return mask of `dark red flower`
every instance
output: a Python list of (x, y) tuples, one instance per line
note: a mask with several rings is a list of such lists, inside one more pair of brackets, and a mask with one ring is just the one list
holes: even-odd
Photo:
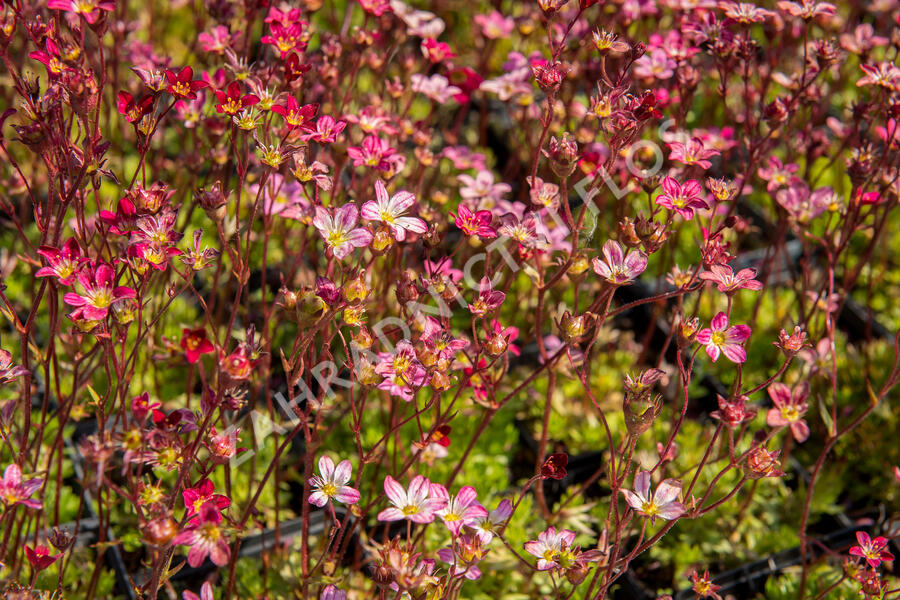
[(567, 473), (566, 468), (568, 461), (568, 456), (564, 453), (555, 453), (547, 457), (540, 470), (540, 475), (542, 479), (546, 479), (550, 478), (558, 480), (563, 479)]
[(32, 548), (26, 545), (25, 550), (26, 556), (33, 568), (37, 571), (42, 571), (54, 563), (62, 554), (51, 555), (48, 547), (41, 545)]
[(193, 71), (191, 66), (186, 66), (181, 69), (177, 75), (171, 70), (166, 69), (165, 73), (168, 83), (167, 92), (177, 99), (182, 99), (193, 100), (197, 98), (196, 91), (204, 88), (208, 86), (207, 82), (200, 80), (193, 80)]
[(215, 94), (219, 103), (216, 107), (217, 112), (233, 115), (238, 113), (247, 107), (259, 103), (259, 98), (255, 95), (251, 94), (243, 95), (241, 84), (237, 81), (233, 81), (228, 86), (225, 92), (216, 90)]

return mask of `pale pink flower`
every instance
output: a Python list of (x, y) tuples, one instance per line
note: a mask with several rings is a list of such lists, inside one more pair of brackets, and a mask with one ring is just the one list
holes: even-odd
[(792, 390), (782, 383), (776, 382), (771, 384), (768, 388), (768, 393), (775, 406), (768, 411), (766, 422), (769, 427), (782, 427), (789, 426), (796, 441), (801, 443), (808, 439), (810, 433), (809, 426), (803, 418), (808, 409), (807, 400), (810, 390), (808, 382), (804, 381), (798, 385)]
[(377, 516), (378, 521), (394, 521), (406, 519), (419, 524), (429, 523), (434, 520), (436, 511), (444, 507), (446, 492), (442, 493), (440, 484), (433, 484), (426, 478), (420, 475), (413, 478), (407, 490), (389, 475), (384, 479), (384, 491), (393, 506), (381, 511)]
[(891, 90), (896, 89), (900, 75), (900, 70), (892, 63), (884, 61), (873, 65), (869, 64), (863, 64), (859, 67), (867, 74), (857, 81), (856, 85), (860, 87), (870, 85), (881, 87)]
[(499, 503), (497, 507), (485, 516), (479, 517), (470, 525), (475, 531), (477, 537), (481, 540), (482, 544), (486, 545), (491, 542), (495, 534), (495, 530), (497, 526), (505, 522), (512, 514), (512, 506), (509, 500), (505, 499)]
[(538, 558), (536, 565), (538, 570), (549, 570), (560, 566), (561, 560), (571, 553), (574, 562), (574, 554), (570, 549), (576, 535), (574, 531), (564, 529), (557, 531), (555, 527), (551, 526), (538, 535), (538, 539), (526, 542), (523, 547), (528, 553)]
[(390, 198), (384, 184), (381, 180), (375, 182), (376, 201), (368, 201), (362, 206), (361, 214), (364, 219), (383, 222), (389, 227), (398, 241), (405, 241), (406, 231), (421, 234), (427, 232), (427, 225), (421, 218), (402, 216), (415, 202), (415, 197), (412, 193), (405, 191), (399, 191)]
[(190, 521), (185, 529), (174, 538), (173, 544), (190, 546), (187, 561), (191, 567), (199, 567), (208, 556), (214, 564), (221, 567), (227, 564), (230, 558), (230, 550), (224, 533), (221, 528), (222, 516), (213, 502), (208, 502), (200, 508), (199, 514)]
[(479, 14), (474, 16), (473, 21), (480, 27), (484, 37), (491, 39), (503, 39), (509, 37), (515, 28), (515, 23), (512, 18), (506, 17), (499, 12), (495, 10), (487, 15)]
[(324, 207), (317, 207), (313, 224), (322, 236), (328, 247), (332, 249), (335, 257), (341, 260), (351, 253), (354, 248), (365, 248), (373, 241), (373, 234), (363, 227), (356, 227), (359, 215), (357, 207), (352, 204), (347, 204), (336, 209), (333, 216)]
[(763, 283), (755, 279), (757, 273), (755, 269), (751, 268), (746, 268), (739, 271), (736, 275), (730, 265), (724, 264), (714, 264), (710, 266), (710, 270), (700, 274), (701, 279), (712, 282), (716, 284), (720, 292), (731, 294), (741, 289), (746, 289), (756, 291), (763, 289)]
[(672, 520), (678, 518), (686, 512), (686, 506), (677, 500), (681, 492), (682, 485), (680, 481), (672, 479), (666, 479), (658, 485), (655, 492), (651, 492), (650, 488), (651, 482), (651, 474), (647, 471), (642, 471), (634, 477), (634, 491), (622, 490), (627, 502), (637, 513), (649, 518), (653, 523), (657, 517), (667, 520)]
[[(463, 526), (471, 526), (477, 519), (487, 517), (489, 512), (477, 501), (477, 492), (473, 486), (463, 486), (457, 495), (451, 498), (444, 487), (433, 491), (433, 496), (445, 500), (445, 506), (435, 513), (441, 517), (445, 525), (454, 536), (458, 536)], [(434, 491), (439, 492), (434, 495)]]
[(461, 88), (451, 85), (446, 77), (439, 74), (435, 74), (429, 77), (418, 73), (411, 76), (411, 87), (412, 91), (423, 94), (438, 104), (442, 104), (446, 103), (456, 95), (462, 92)]
[(625, 255), (620, 244), (613, 240), (608, 240), (603, 246), (602, 250), (605, 260), (595, 257), (592, 262), (594, 272), (602, 277), (608, 282), (614, 285), (623, 285), (629, 283), (645, 271), (648, 263), (648, 256), (639, 250), (634, 250)]
[(356, 504), (360, 498), (360, 493), (355, 489), (346, 485), (350, 481), (352, 473), (352, 467), (349, 460), (343, 460), (336, 466), (330, 457), (323, 455), (318, 462), (319, 475), (311, 477), (309, 484), (315, 489), (309, 496), (309, 502), (315, 506), (322, 507), (332, 499), (343, 504), (350, 505)]
[(712, 148), (705, 148), (703, 141), (699, 138), (695, 137), (686, 143), (674, 142), (668, 144), (670, 151), (669, 158), (687, 165), (697, 165), (704, 169), (709, 169), (712, 163), (708, 159), (714, 156), (721, 155), (720, 151)]

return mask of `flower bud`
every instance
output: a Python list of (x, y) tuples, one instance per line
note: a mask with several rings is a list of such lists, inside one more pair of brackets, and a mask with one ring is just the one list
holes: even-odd
[(66, 528), (54, 527), (51, 536), (49, 537), (49, 541), (57, 550), (64, 551), (71, 547), (75, 540), (74, 535)]
[(296, 307), (296, 314), (298, 319), (298, 323), (302, 326), (310, 326), (317, 322), (327, 308), (325, 302), (311, 290), (304, 290), (298, 295)]
[(361, 358), (359, 363), (353, 367), (358, 382), (365, 386), (374, 386), (379, 384), (384, 378), (376, 372), (374, 365), (364, 358)]
[(507, 337), (501, 334), (496, 334), (487, 339), (484, 347), (491, 356), (499, 356), (505, 353), (508, 348), (508, 341)]
[(145, 523), (142, 528), (145, 540), (149, 543), (156, 546), (164, 546), (170, 542), (178, 532), (178, 528), (174, 520), (169, 515), (163, 515)]
[(626, 399), (623, 404), (623, 409), (626, 427), (630, 436), (636, 438), (645, 432), (652, 424), (660, 412), (662, 403), (661, 396), (651, 398), (649, 394), (638, 398), (630, 398), (626, 394)]
[(558, 177), (564, 178), (570, 176), (574, 171), (576, 167), (578, 158), (578, 149), (577, 144), (573, 138), (567, 133), (563, 133), (561, 138), (552, 137), (550, 141), (548, 149), (542, 152), (549, 158), (551, 168)]
[(779, 463), (778, 458), (781, 451), (769, 451), (761, 445), (751, 450), (746, 462), (745, 471), (748, 477), (752, 479), (759, 479), (767, 477), (779, 477), (785, 474), (779, 468)]

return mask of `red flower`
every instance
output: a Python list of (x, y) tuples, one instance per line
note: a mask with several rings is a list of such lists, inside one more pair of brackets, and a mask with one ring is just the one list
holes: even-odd
[(547, 457), (540, 469), (540, 474), (542, 479), (552, 478), (558, 480), (563, 479), (567, 473), (566, 468), (568, 461), (568, 456), (564, 453), (556, 453)]
[(228, 86), (225, 92), (216, 90), (215, 94), (219, 103), (216, 107), (217, 112), (233, 115), (241, 111), (246, 107), (257, 104), (260, 100), (257, 96), (252, 94), (242, 95), (242, 85), (237, 81), (233, 81)]
[(272, 111), (282, 116), (291, 129), (299, 128), (305, 131), (309, 131), (313, 129), (312, 120), (315, 116), (319, 107), (318, 103), (305, 105), (301, 107), (297, 101), (293, 96), (289, 96), (285, 105), (276, 105), (272, 107)]
[(124, 115), (128, 122), (133, 123), (140, 121), (144, 116), (150, 112), (153, 102), (152, 96), (143, 96), (140, 101), (135, 101), (134, 97), (129, 93), (121, 90), (117, 95), (117, 108), (119, 113)]
[(202, 354), (210, 353), (215, 350), (214, 346), (207, 338), (205, 330), (202, 328), (192, 330), (187, 328), (183, 328), (183, 335), (180, 344), (185, 351), (186, 360), (191, 364), (196, 363)]
[(301, 77), (312, 68), (310, 65), (301, 63), (297, 53), (290, 53), (284, 62), (285, 77), (286, 83), (290, 83)]
[(177, 99), (182, 99), (193, 100), (197, 98), (196, 91), (207, 87), (209, 83), (199, 80), (193, 80), (193, 68), (185, 65), (177, 75), (171, 70), (166, 69), (165, 73), (168, 83), (167, 92)]
[(220, 512), (229, 507), (232, 501), (225, 495), (214, 493), (214, 487), (212, 482), (208, 479), (203, 479), (191, 488), (185, 489), (182, 493), (185, 507), (189, 516), (198, 513), (205, 503), (210, 502), (216, 506)]
[(868, 534), (862, 531), (858, 531), (856, 535), (859, 546), (850, 547), (849, 554), (865, 558), (868, 565), (874, 568), (879, 566), (882, 561), (894, 561), (894, 555), (884, 549), (887, 547), (888, 541), (885, 537), (878, 537), (872, 540)]
[(32, 548), (26, 545), (25, 550), (26, 557), (35, 570), (36, 571), (42, 571), (54, 563), (55, 563), (62, 554), (51, 555), (48, 547), (41, 545)]

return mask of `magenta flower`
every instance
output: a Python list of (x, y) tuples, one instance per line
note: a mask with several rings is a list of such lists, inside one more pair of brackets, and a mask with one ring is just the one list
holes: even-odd
[(193, 487), (185, 489), (182, 494), (188, 517), (198, 513), (205, 503), (211, 502), (219, 511), (229, 508), (231, 501), (226, 495), (214, 493), (214, 484), (208, 479), (203, 479)]
[(443, 508), (439, 509), (436, 514), (441, 517), (445, 525), (455, 537), (459, 535), (463, 526), (472, 526), (477, 519), (488, 517), (488, 512), (477, 500), (477, 491), (471, 486), (464, 486), (455, 497), (450, 498), (447, 490), (442, 487), (437, 490), (437, 495), (433, 492), (433, 496), (444, 500), (446, 504)]
[(14, 365), (12, 361), (12, 356), (10, 352), (0, 349), (0, 384), (11, 382), (21, 376), (28, 374), (30, 371), (19, 365)]
[(882, 561), (894, 561), (894, 555), (885, 549), (889, 541), (884, 537), (878, 537), (872, 540), (868, 534), (862, 531), (858, 531), (856, 535), (859, 546), (850, 547), (849, 554), (864, 558), (869, 565), (874, 568), (878, 567)]
[(23, 481), (20, 467), (16, 464), (11, 464), (5, 469), (2, 480), (0, 478), (0, 500), (8, 509), (17, 504), (21, 504), (29, 508), (36, 509), (42, 508), (42, 503), (38, 500), (29, 498), (41, 487), (41, 479), (37, 478), (28, 479)]
[(353, 204), (347, 204), (335, 210), (334, 217), (325, 209), (321, 207), (316, 207), (316, 214), (312, 224), (317, 228), (336, 258), (341, 260), (352, 252), (355, 247), (363, 248), (369, 245), (373, 239), (371, 232), (364, 228), (356, 227), (359, 215), (357, 207)]
[(282, 116), (290, 129), (299, 128), (304, 131), (311, 131), (313, 127), (312, 121), (319, 109), (319, 104), (308, 104), (301, 107), (293, 96), (288, 96), (284, 105), (276, 105), (271, 108), (272, 112), (276, 113)]
[(38, 270), (35, 275), (39, 277), (56, 276), (60, 285), (72, 285), (75, 280), (75, 275), (82, 263), (86, 261), (75, 238), (68, 239), (61, 249), (48, 246), (42, 246), (36, 251), (48, 261), (49, 265)]
[(414, 389), (420, 388), (425, 382), (427, 374), (421, 363), (418, 359), (414, 348), (408, 340), (402, 340), (397, 343), (393, 353), (379, 353), (379, 362), (375, 368), (376, 373), (386, 377), (377, 388), (388, 391), (391, 395), (400, 397), (408, 402), (413, 400), (415, 394)]
[(115, 2), (111, 0), (49, 0), (47, 4), (48, 8), (82, 15), (89, 24), (93, 24), (98, 20), (101, 15), (100, 10), (108, 12), (115, 10)]
[(614, 285), (626, 285), (646, 270), (648, 262), (648, 256), (639, 250), (635, 250), (625, 255), (619, 243), (613, 240), (608, 240), (603, 246), (602, 250), (605, 260), (595, 257), (592, 262), (594, 272), (602, 277), (608, 282)]
[(711, 157), (719, 155), (721, 151), (710, 148), (705, 148), (703, 142), (700, 138), (694, 137), (688, 143), (674, 142), (668, 144), (670, 151), (669, 158), (687, 165), (697, 165), (704, 169), (709, 169), (712, 163), (707, 159)]
[(642, 471), (634, 477), (634, 491), (622, 490), (627, 502), (637, 513), (649, 518), (652, 524), (657, 517), (667, 520), (676, 519), (686, 512), (686, 506), (677, 500), (681, 492), (682, 485), (680, 481), (672, 479), (666, 479), (658, 485), (655, 492), (650, 492), (651, 476), (649, 471)]
[(494, 289), (491, 280), (487, 277), (483, 277), (479, 283), (478, 294), (473, 303), (469, 304), (469, 309), (472, 314), (478, 316), (482, 316), (500, 307), (506, 298), (506, 293)]
[(384, 491), (393, 506), (382, 511), (377, 516), (378, 521), (394, 521), (407, 519), (413, 522), (423, 524), (432, 522), (435, 517), (435, 513), (442, 508), (446, 502), (446, 490), (440, 491), (443, 487), (438, 484), (433, 484), (426, 478), (420, 475), (415, 477), (410, 483), (409, 488), (405, 489), (395, 480), (391, 476), (387, 476), (384, 481)]
[(360, 498), (360, 493), (355, 489), (346, 485), (350, 481), (352, 473), (352, 467), (349, 460), (343, 460), (336, 466), (330, 457), (322, 455), (317, 463), (320, 475), (311, 477), (309, 483), (315, 489), (309, 497), (309, 502), (315, 506), (322, 507), (332, 499), (343, 504), (350, 505), (356, 504)]
[(857, 87), (871, 85), (885, 88), (889, 90), (894, 90), (897, 86), (900, 79), (900, 70), (893, 63), (884, 61), (873, 65), (867, 64), (860, 65), (860, 68), (867, 74), (856, 82)]
[(555, 527), (551, 526), (544, 531), (540, 533), (537, 540), (533, 540), (525, 543), (524, 548), (527, 552), (538, 558), (536, 566), (539, 571), (548, 570), (558, 567), (565, 559), (567, 554), (571, 554), (574, 562), (574, 554), (569, 550), (576, 536), (575, 532), (565, 529), (557, 531)]
[(715, 363), (719, 357), (720, 353), (724, 353), (729, 360), (736, 363), (742, 363), (746, 361), (747, 357), (746, 351), (742, 345), (750, 336), (752, 330), (746, 325), (736, 325), (728, 328), (728, 317), (724, 312), (720, 312), (711, 320), (711, 327), (698, 332), (696, 338), (698, 342), (706, 346), (706, 352)]
[(834, 15), (836, 8), (833, 4), (811, 0), (803, 0), (796, 2), (782, 0), (777, 3), (778, 8), (795, 17), (799, 17), (805, 20), (811, 20), (820, 16), (829, 16)]
[(363, 141), (360, 147), (351, 147), (347, 149), (348, 156), (353, 160), (355, 166), (366, 166), (382, 171), (389, 171), (396, 170), (404, 161), (403, 157), (396, 153), (395, 149), (389, 146), (387, 142), (374, 135), (368, 135)]
[(322, 144), (335, 142), (337, 138), (345, 128), (347, 123), (341, 120), (336, 121), (334, 118), (328, 115), (322, 115), (316, 121), (315, 127), (310, 129), (310, 132), (300, 137), (305, 141), (313, 140)]
[(346, 600), (347, 596), (346, 592), (332, 584), (327, 584), (320, 594), (319, 600)]
[(121, 286), (114, 286), (115, 270), (104, 262), (87, 268), (78, 273), (77, 279), (83, 289), (82, 295), (73, 292), (65, 293), (64, 301), (73, 306), (81, 308), (81, 317), (88, 320), (100, 320), (107, 316), (109, 308), (120, 301), (137, 297), (136, 293), (132, 288)]
[(166, 69), (165, 74), (168, 81), (167, 91), (175, 98), (181, 100), (196, 100), (198, 90), (208, 87), (208, 83), (201, 80), (193, 80), (193, 69), (189, 66), (184, 66), (177, 74), (171, 70)]
[(489, 210), (480, 210), (474, 213), (469, 208), (462, 204), (457, 207), (457, 213), (450, 213), (457, 227), (463, 231), (468, 236), (478, 236), (484, 238), (493, 238), (497, 237), (497, 231), (491, 226), (492, 214)]
[(768, 411), (766, 422), (769, 427), (782, 427), (789, 426), (796, 441), (801, 443), (808, 439), (810, 431), (807, 423), (803, 418), (808, 409), (807, 399), (810, 392), (809, 383), (805, 381), (795, 387), (792, 392), (785, 384), (777, 382), (771, 384), (768, 388), (768, 393), (775, 406)]
[(664, 193), (656, 197), (656, 203), (660, 206), (676, 211), (686, 220), (692, 219), (695, 209), (708, 209), (709, 207), (705, 200), (701, 198), (702, 188), (699, 182), (695, 180), (688, 180), (682, 186), (673, 178), (667, 176), (663, 180), (662, 185)]
[(212, 584), (208, 581), (205, 581), (201, 588), (201, 594), (198, 596), (192, 592), (188, 591), (183, 592), (182, 600), (214, 600)]
[(389, 197), (385, 185), (380, 179), (375, 182), (376, 200), (364, 203), (361, 210), (362, 217), (368, 220), (383, 222), (389, 227), (398, 241), (405, 241), (406, 231), (421, 234), (427, 232), (427, 225), (421, 218), (402, 216), (415, 201), (415, 197), (411, 192), (401, 191)]
[(230, 558), (230, 550), (224, 533), (221, 528), (222, 516), (214, 502), (206, 502), (200, 509), (197, 515), (189, 521), (187, 527), (174, 538), (173, 544), (190, 546), (187, 562), (192, 567), (199, 567), (208, 556), (216, 566), (223, 566), (227, 564)]
[(728, 294), (732, 294), (740, 289), (746, 289), (756, 291), (760, 291), (763, 287), (762, 282), (755, 280), (757, 273), (755, 269), (751, 268), (747, 268), (740, 270), (736, 275), (728, 264), (715, 264), (710, 266), (710, 270), (700, 274), (700, 278), (704, 280), (716, 283), (719, 291)]
[(499, 503), (497, 507), (485, 516), (477, 518), (470, 525), (475, 531), (476, 536), (481, 540), (482, 544), (486, 545), (491, 542), (495, 534), (495, 528), (506, 521), (512, 514), (512, 506), (509, 500), (505, 499)]

